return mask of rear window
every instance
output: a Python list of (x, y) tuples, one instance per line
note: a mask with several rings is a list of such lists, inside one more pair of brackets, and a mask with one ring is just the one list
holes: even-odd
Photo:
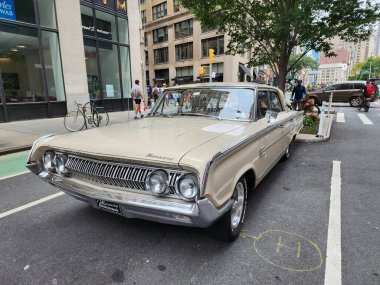
[(359, 83), (354, 83), (354, 89), (362, 89), (364, 85), (365, 84)]

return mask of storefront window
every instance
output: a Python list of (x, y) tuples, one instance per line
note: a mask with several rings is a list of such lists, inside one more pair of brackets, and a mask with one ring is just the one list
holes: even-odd
[(128, 24), (128, 23), (127, 19), (122, 18), (118, 17), (118, 21), (119, 35), (119, 39), (120, 43), (127, 44), (129, 44)]
[(45, 26), (51, 28), (58, 28), (56, 27), (56, 23), (55, 10), (54, 1), (48, 0), (38, 0), (38, 4), (40, 21), (41, 26)]
[(102, 98), (101, 94), (99, 77), (98, 70), (97, 58), (96, 45), (96, 41), (94, 40), (87, 39), (85, 38), (84, 40), (85, 58), (87, 74), (88, 88), (90, 99), (100, 99)]
[(49, 101), (65, 101), (65, 96), (63, 82), (63, 78), (61, 64), (60, 50), (58, 36), (55, 32), (42, 31), (42, 46), (44, 57), (45, 69), (49, 99)]
[(81, 5), (81, 15), (82, 27), (83, 35), (91, 36), (95, 37), (95, 33), (93, 17), (93, 11), (92, 9), (87, 7), (88, 6)]
[(100, 65), (102, 80), (102, 88), (103, 98), (108, 99), (121, 98), (120, 81), (117, 45), (112, 44), (104, 42), (99, 42), (99, 53)]
[(97, 30), (96, 28), (97, 35), (99, 38), (117, 41), (116, 24), (115, 16), (110, 14), (99, 11), (96, 11), (96, 24)]
[(122, 64), (121, 65), (122, 78), (123, 90), (123, 98), (130, 98), (131, 85), (132, 83), (130, 67), (130, 55), (129, 48), (127, 47), (121, 46), (120, 49), (120, 60)]
[(7, 24), (0, 24), (0, 72), (2, 79), (4, 92), (7, 103), (35, 102), (40, 101), (45, 101), (41, 73), (41, 65), (39, 51), (39, 46), (37, 29), (23, 27)]

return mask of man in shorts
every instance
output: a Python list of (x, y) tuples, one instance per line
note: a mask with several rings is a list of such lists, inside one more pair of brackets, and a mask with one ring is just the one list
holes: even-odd
[(139, 85), (139, 80), (135, 80), (135, 84), (132, 89), (130, 94), (133, 99), (134, 99), (135, 105), (135, 115), (134, 119), (138, 119), (137, 114), (138, 113), (140, 113), (140, 117), (143, 118), (144, 116), (141, 112), (141, 102), (143, 97), (142, 94), (142, 90), (140, 86)]

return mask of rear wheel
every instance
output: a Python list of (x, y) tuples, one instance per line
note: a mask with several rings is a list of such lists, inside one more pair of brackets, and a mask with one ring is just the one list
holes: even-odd
[(93, 121), (97, 127), (101, 126), (100, 127), (108, 125), (109, 120), (109, 116), (107, 112), (101, 106), (99, 109), (99, 107), (95, 109), (95, 111), (97, 114), (97, 119)]
[(233, 196), (231, 198), (233, 202), (231, 209), (217, 222), (211, 228), (211, 230), (215, 236), (224, 241), (231, 242), (235, 240), (238, 236), (240, 232), (244, 222), (247, 200), (247, 191), (248, 193), (247, 183), (244, 176), (240, 178), (235, 187)]
[(360, 97), (356, 96), (353, 96), (355, 97), (351, 97), (349, 100), (349, 103), (351, 107), (358, 107), (360, 104)]
[(286, 151), (280, 160), (282, 162), (287, 161), (290, 156), (290, 145), (289, 145), (286, 150)]
[(67, 114), (64, 119), (64, 125), (68, 130), (73, 132), (76, 131), (80, 131), (85, 125), (85, 118), (83, 114), (80, 110), (75, 110), (77, 111), (72, 111)]

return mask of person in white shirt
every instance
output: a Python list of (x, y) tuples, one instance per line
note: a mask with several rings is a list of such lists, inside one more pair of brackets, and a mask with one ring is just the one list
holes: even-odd
[(135, 80), (135, 84), (132, 89), (130, 93), (131, 97), (134, 99), (135, 105), (135, 115), (134, 119), (138, 119), (137, 114), (138, 113), (140, 113), (140, 118), (143, 118), (144, 116), (141, 112), (141, 102), (143, 97), (142, 94), (142, 89), (139, 85), (139, 80)]

